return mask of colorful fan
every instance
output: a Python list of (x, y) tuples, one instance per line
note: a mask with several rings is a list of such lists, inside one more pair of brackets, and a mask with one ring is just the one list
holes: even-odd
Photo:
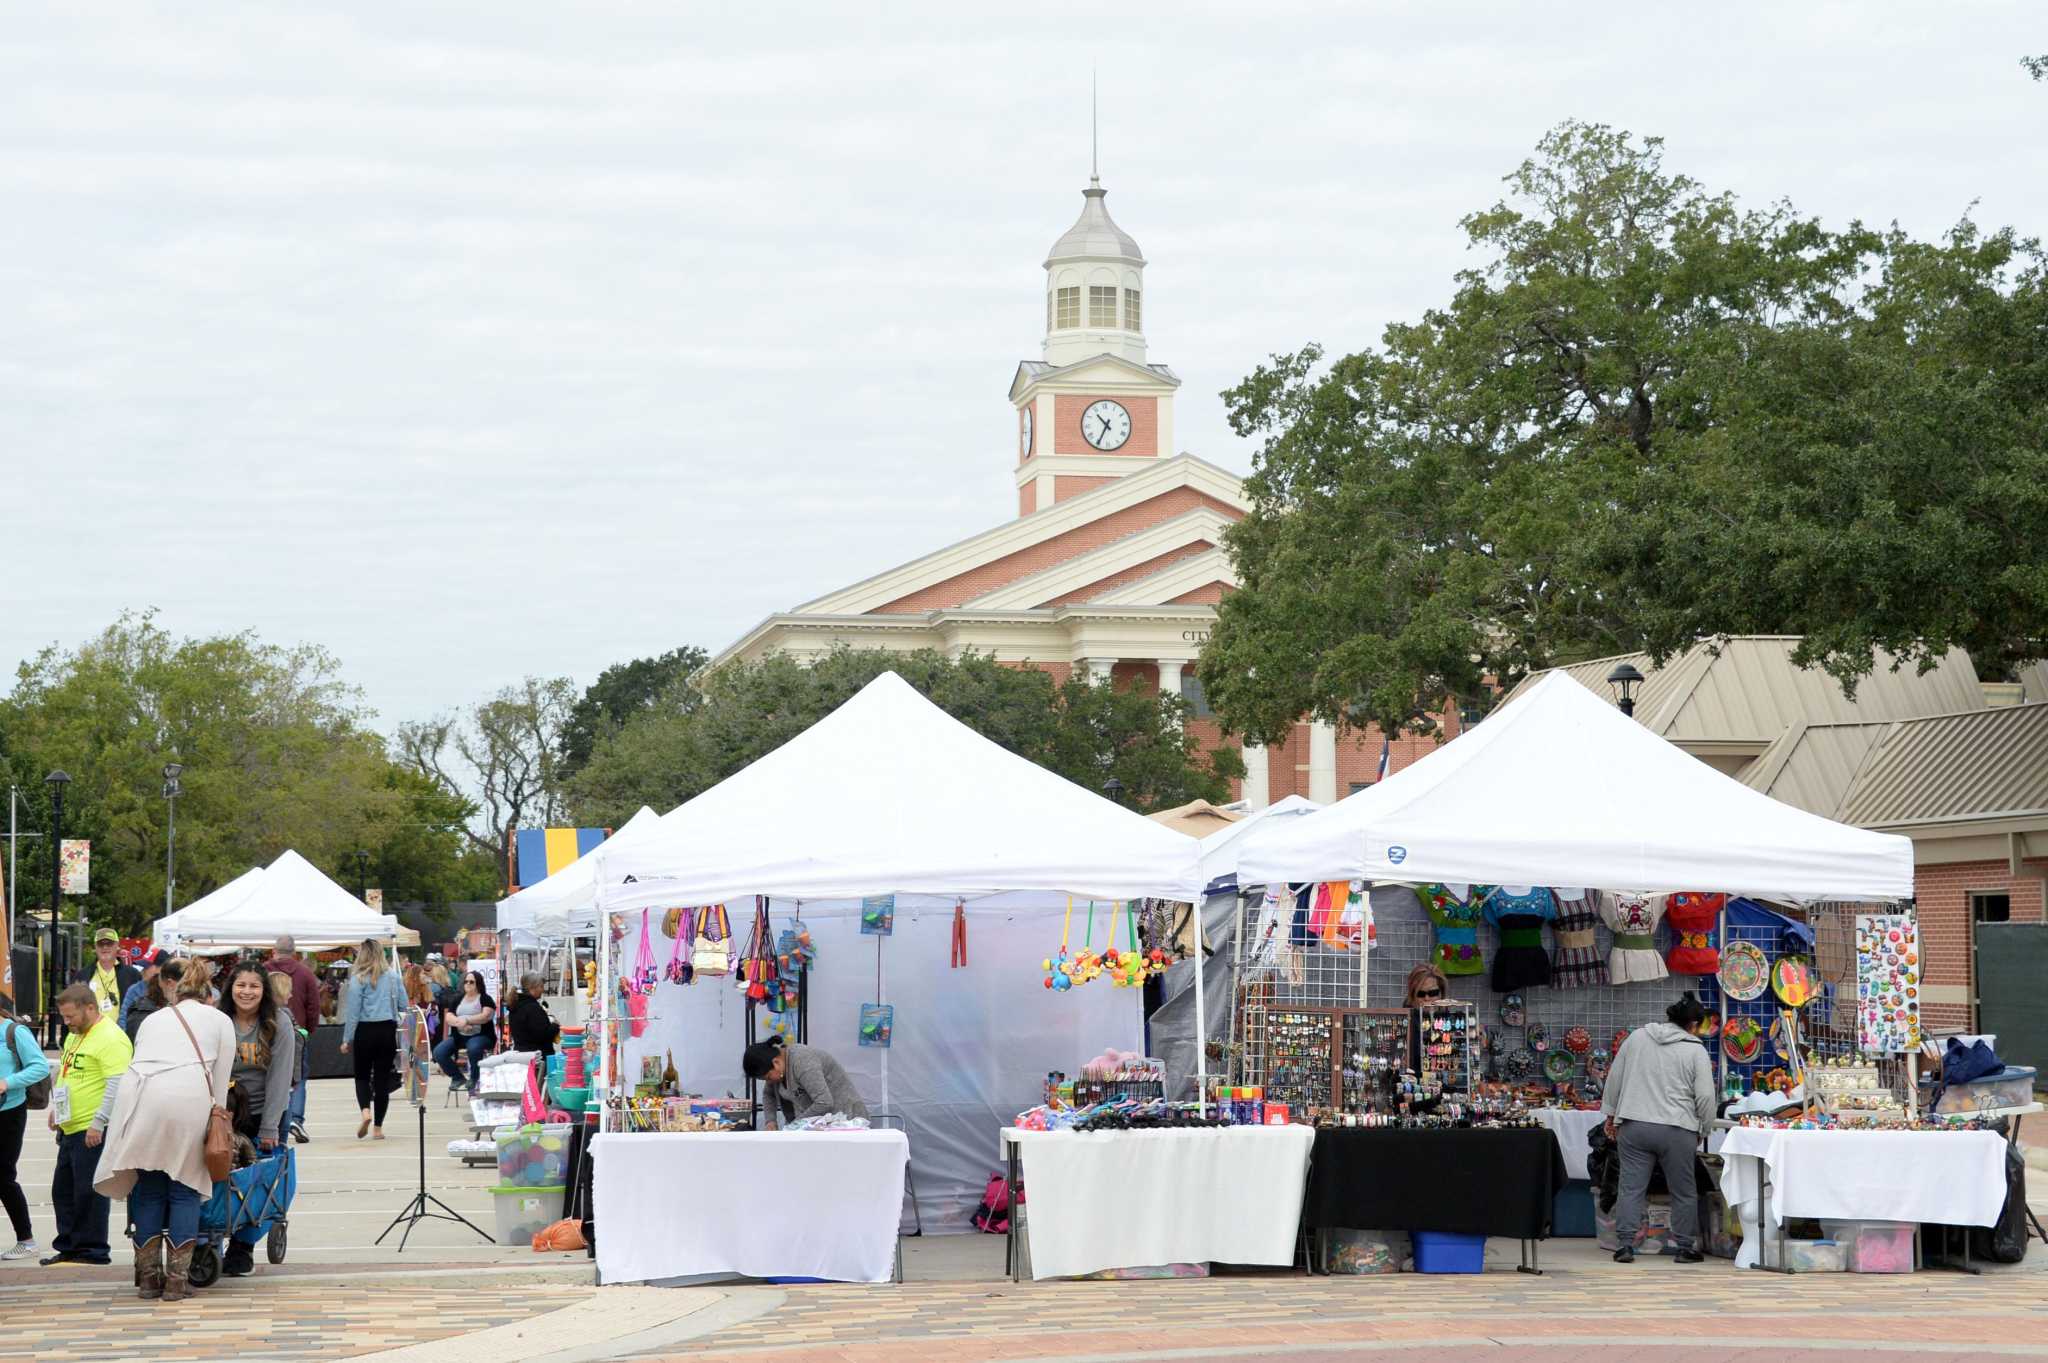
[(1741, 1001), (1749, 1001), (1760, 997), (1769, 986), (1769, 963), (1754, 942), (1736, 941), (1726, 945), (1722, 951), (1717, 980), (1724, 994), (1729, 998)]

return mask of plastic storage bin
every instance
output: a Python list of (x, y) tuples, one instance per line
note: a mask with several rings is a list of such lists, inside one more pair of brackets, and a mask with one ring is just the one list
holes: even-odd
[(501, 1245), (528, 1245), (535, 1234), (562, 1217), (565, 1201), (566, 1185), (550, 1187), (498, 1187), (492, 1189), (496, 1219), (496, 1242)]
[(1330, 1274), (1375, 1275), (1401, 1272), (1410, 1253), (1409, 1235), (1401, 1230), (1367, 1230), (1339, 1228), (1328, 1230), (1327, 1270)]
[(566, 1182), (570, 1123), (503, 1128), (494, 1133), (501, 1184), (508, 1187), (536, 1187), (562, 1185)]
[(1590, 1181), (1574, 1180), (1567, 1183), (1557, 1191), (1554, 1198), (1552, 1235), (1557, 1238), (1595, 1238), (1597, 1234), (1594, 1202)]
[(1779, 1262), (1779, 1245), (1775, 1235), (1767, 1232), (1763, 1239), (1762, 1256), (1765, 1266), (1772, 1268), (1783, 1267), (1793, 1272), (1842, 1272), (1847, 1270), (1847, 1247), (1840, 1242), (1832, 1240), (1787, 1240), (1784, 1244), (1783, 1263)]
[(1967, 1084), (1949, 1086), (1934, 1106), (1938, 1114), (1964, 1114), (1998, 1108), (2024, 1106), (2032, 1103), (2037, 1072), (2034, 1067), (2008, 1066), (1998, 1073)]
[(1416, 1272), (1428, 1274), (1478, 1274), (1483, 1272), (1485, 1236), (1421, 1231), (1412, 1234)]
[(1828, 1238), (1844, 1246), (1847, 1271), (1859, 1273), (1911, 1273), (1914, 1269), (1914, 1226), (1909, 1223), (1823, 1219), (1822, 1224)]

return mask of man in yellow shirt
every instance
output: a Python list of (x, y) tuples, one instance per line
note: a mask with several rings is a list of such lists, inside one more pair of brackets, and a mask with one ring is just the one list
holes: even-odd
[(53, 1254), (41, 1260), (42, 1265), (73, 1263), (106, 1265), (112, 1261), (108, 1236), (110, 1200), (93, 1190), (101, 1144), (122, 1077), (129, 1068), (133, 1048), (113, 1017), (103, 1013), (92, 985), (69, 985), (56, 1000), (67, 1031), (49, 1107), (49, 1125), (57, 1133), (58, 1155), (51, 1189), (57, 1232), (52, 1244)]

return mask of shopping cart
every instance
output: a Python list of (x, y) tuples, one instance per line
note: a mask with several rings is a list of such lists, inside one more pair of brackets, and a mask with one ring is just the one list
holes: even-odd
[(295, 1151), (289, 1143), (282, 1144), (271, 1154), (232, 1172), (229, 1178), (215, 1183), (211, 1198), (200, 1208), (200, 1234), (189, 1269), (189, 1281), (194, 1288), (209, 1286), (220, 1278), (226, 1241), (237, 1232), (254, 1227), (266, 1233), (265, 1252), (270, 1264), (283, 1263), (287, 1249), (288, 1211), (296, 1189)]

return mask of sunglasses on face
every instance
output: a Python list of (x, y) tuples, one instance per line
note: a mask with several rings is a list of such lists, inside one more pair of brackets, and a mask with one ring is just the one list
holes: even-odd
[(1437, 998), (1442, 997), (1442, 991), (1439, 989), (1420, 989), (1416, 991), (1416, 997), (1420, 999)]

